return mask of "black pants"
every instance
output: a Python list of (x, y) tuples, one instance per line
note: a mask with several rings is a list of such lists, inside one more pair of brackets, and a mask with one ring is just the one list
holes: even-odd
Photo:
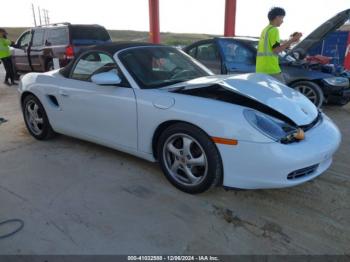
[(1, 59), (4, 65), (6, 73), (5, 80), (7, 83), (10, 78), (12, 84), (13, 83), (14, 83), (15, 78), (14, 73), (12, 60), (11, 56), (10, 56)]

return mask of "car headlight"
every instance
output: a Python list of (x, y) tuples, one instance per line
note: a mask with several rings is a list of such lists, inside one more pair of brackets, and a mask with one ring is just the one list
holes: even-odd
[(304, 133), (300, 128), (294, 127), (280, 120), (257, 111), (250, 109), (245, 109), (243, 113), (247, 121), (255, 128), (263, 134), (275, 141), (283, 143), (288, 143), (304, 139)]
[(328, 78), (324, 78), (323, 81), (330, 85), (334, 86), (338, 86), (347, 87), (349, 86), (349, 80), (347, 78), (341, 77), (330, 77)]

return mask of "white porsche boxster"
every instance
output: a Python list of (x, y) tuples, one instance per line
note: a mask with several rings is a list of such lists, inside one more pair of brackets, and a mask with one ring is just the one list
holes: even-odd
[(268, 76), (259, 74), (247, 74), (236, 76), (215, 76), (205, 67), (181, 51), (171, 47), (141, 43), (110, 43), (89, 48), (82, 52), (65, 68), (45, 73), (31, 73), (24, 76), (19, 87), (21, 104), (25, 123), (30, 134), (37, 139), (47, 139), (58, 133), (104, 145), (152, 161), (158, 161), (167, 179), (177, 188), (188, 193), (199, 193), (218, 185), (242, 189), (275, 188), (294, 186), (319, 176), (331, 165), (333, 155), (340, 144), (341, 136), (335, 124), (303, 95)]

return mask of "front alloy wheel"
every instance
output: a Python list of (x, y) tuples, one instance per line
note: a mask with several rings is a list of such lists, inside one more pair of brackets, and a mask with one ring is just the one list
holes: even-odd
[(184, 186), (195, 186), (201, 183), (205, 178), (207, 174), (208, 170), (208, 166), (206, 154), (200, 144), (193, 138), (185, 134), (174, 134), (167, 139), (163, 148), (163, 159), (165, 159), (165, 165), (169, 173), (172, 177), (176, 181)]
[(168, 180), (177, 188), (185, 192), (194, 194), (203, 192), (207, 190), (211, 187), (217, 185), (221, 182), (222, 174), (222, 165), (220, 155), (214, 143), (207, 134), (200, 129), (187, 123), (178, 123), (167, 128), (161, 135), (158, 141), (158, 155), (162, 169)]

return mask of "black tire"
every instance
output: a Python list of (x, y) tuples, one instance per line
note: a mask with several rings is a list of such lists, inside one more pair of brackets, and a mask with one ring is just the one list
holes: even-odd
[[(185, 123), (178, 123), (169, 127), (163, 131), (158, 140), (157, 149), (158, 156), (161, 167), (166, 177), (170, 183), (180, 190), (187, 193), (194, 194), (201, 193), (209, 189), (222, 183), (223, 170), (221, 157), (215, 144), (205, 132), (195, 126)], [(170, 150), (170, 146), (173, 146), (172, 151)], [(171, 168), (176, 168), (175, 172)], [(175, 149), (177, 153), (174, 153)]]
[(295, 83), (294, 83), (290, 86), (294, 89), (298, 91), (304, 95), (313, 103), (314, 103), (317, 108), (321, 107), (324, 101), (324, 95), (322, 89), (316, 83), (309, 81), (300, 81)]
[(24, 98), (22, 105), (22, 110), (25, 123), (28, 130), (31, 135), (35, 138), (39, 140), (46, 140), (51, 138), (55, 136), (55, 133), (52, 128), (49, 122), (47, 115), (43, 106), (37, 97), (33, 95), (29, 95)]

